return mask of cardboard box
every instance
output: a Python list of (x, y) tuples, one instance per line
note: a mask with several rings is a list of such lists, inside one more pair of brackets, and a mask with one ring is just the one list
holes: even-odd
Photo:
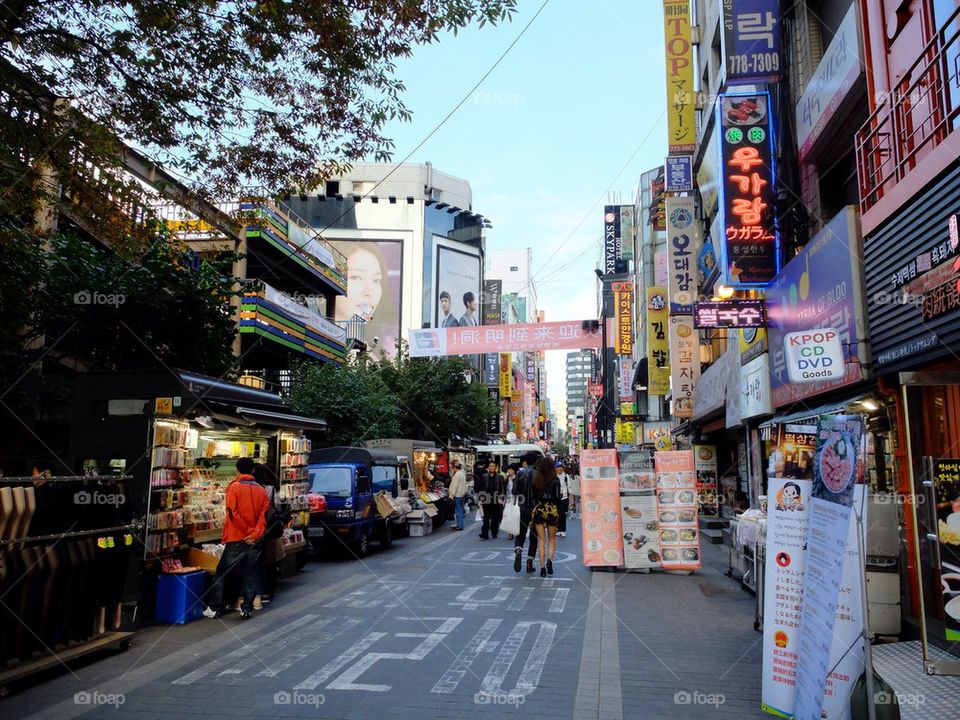
[(437, 507), (431, 503), (426, 505), (424, 511), (430, 518), (434, 517), (438, 515), (439, 511)]
[(433, 527), (432, 522), (428, 521), (424, 523), (411, 523), (409, 526), (409, 533), (411, 537), (420, 537), (428, 535), (433, 532)]
[(424, 510), (414, 510), (407, 514), (407, 520), (412, 524), (422, 522), (425, 516)]
[(211, 573), (215, 572), (220, 559), (215, 556), (207, 554), (196, 548), (191, 547), (187, 551), (186, 557), (183, 563), (186, 566), (199, 567), (206, 571)]

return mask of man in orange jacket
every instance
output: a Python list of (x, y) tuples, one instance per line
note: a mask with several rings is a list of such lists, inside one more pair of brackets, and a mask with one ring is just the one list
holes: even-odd
[(235, 569), (241, 581), (242, 595), (241, 617), (248, 620), (252, 615), (252, 600), (256, 593), (257, 572), (261, 548), (258, 542), (264, 535), (266, 527), (266, 512), (269, 504), (266, 492), (253, 476), (254, 462), (249, 458), (240, 458), (236, 464), (238, 475), (227, 488), (225, 500), (225, 518), (222, 539), (225, 547), (217, 567), (213, 584), (209, 592), (209, 601), (203, 615), (210, 618), (218, 617), (222, 611), (224, 581), (227, 574)]

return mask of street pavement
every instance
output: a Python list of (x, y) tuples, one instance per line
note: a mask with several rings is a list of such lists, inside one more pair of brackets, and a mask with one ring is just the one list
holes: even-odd
[(459, 533), (442, 528), (426, 538), (406, 538), (362, 561), (329, 560), (310, 563), (303, 572), (280, 583), (278, 599), (245, 623), (235, 614), (180, 626), (149, 627), (137, 633), (133, 647), (69, 670), (62, 667), (48, 679), (0, 701), (3, 718), (129, 718), (157, 720), (196, 715), (214, 720), (244, 718), (375, 718), (379, 720), (433, 718), (485, 718), (504, 713), (522, 715), (530, 720), (652, 718), (768, 717), (760, 712), (760, 634), (753, 630), (754, 599), (724, 574), (727, 553), (721, 546), (704, 546), (704, 570), (689, 576), (595, 571), (582, 567), (578, 522), (573, 521), (567, 538), (559, 538), (554, 577), (513, 573), (511, 544), (505, 539), (482, 541), (476, 524)]

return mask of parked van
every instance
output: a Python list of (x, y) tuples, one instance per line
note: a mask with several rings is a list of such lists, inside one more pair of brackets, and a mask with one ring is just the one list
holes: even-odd
[(308, 474), (311, 495), (324, 495), (327, 507), (321, 512), (311, 512), (307, 535), (312, 550), (348, 546), (359, 558), (368, 555), (371, 540), (377, 540), (382, 548), (389, 547), (396, 535), (406, 532), (406, 517), (397, 515), (385, 518), (377, 511), (375, 495), (384, 489), (395, 498), (406, 494), (410, 486), (411, 471), (409, 459), (387, 450), (340, 446), (313, 450), (309, 457)]

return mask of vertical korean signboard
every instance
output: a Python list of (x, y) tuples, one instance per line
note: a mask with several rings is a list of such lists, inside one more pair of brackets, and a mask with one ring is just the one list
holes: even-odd
[(620, 235), (621, 257), (626, 260), (633, 259), (635, 227), (635, 207), (632, 205), (620, 205)]
[(633, 309), (634, 283), (629, 281), (625, 282), (611, 282), (614, 299), (616, 317), (615, 336), (615, 353), (622, 356), (633, 355)]
[(505, 399), (512, 397), (512, 357), (510, 353), (499, 353), (499, 378), (500, 396)]
[(671, 314), (693, 314), (693, 305), (697, 297), (696, 252), (694, 230), (694, 216), (695, 206), (693, 197), (667, 197), (666, 202), (668, 251), (669, 256), (668, 265), (669, 278), (668, 291)]
[(693, 169), (692, 156), (687, 155), (685, 156), (669, 156), (665, 159), (666, 177), (666, 192), (687, 192), (693, 190)]
[(648, 224), (651, 224), (655, 232), (661, 232), (666, 230), (665, 191), (665, 185), (666, 181), (663, 172), (663, 168), (660, 168), (658, 173), (651, 181), (651, 206), (649, 212), (650, 214)]
[(722, 48), (728, 85), (753, 84), (764, 82), (775, 83), (779, 80), (781, 65), (780, 42), (781, 30), (780, 23), (779, 0), (727, 0), (721, 3), (723, 18)]
[(664, 22), (666, 57), (666, 71), (668, 127), (668, 142), (669, 154), (674, 155), (691, 154), (695, 147), (694, 105), (692, 49), (688, 0), (664, 0)]
[(657, 522), (661, 561), (664, 569), (677, 570), (699, 570), (701, 565), (696, 496), (696, 488), (693, 451), (663, 451), (654, 454), (657, 479)]
[(583, 506), (583, 557), (585, 566), (620, 566), (623, 558), (621, 512), (617, 465), (617, 451), (612, 449), (600, 450), (583, 450), (580, 456), (582, 502)]
[(693, 413), (693, 403), (695, 388), (700, 375), (699, 343), (697, 334), (693, 326), (692, 316), (673, 316), (669, 318), (670, 328), (669, 335), (670, 357), (670, 367), (672, 380), (673, 416), (680, 418), (691, 418)]
[(669, 344), (667, 335), (669, 318), (666, 288), (655, 286), (646, 289), (647, 320), (648, 376), (648, 394), (663, 396), (669, 391), (670, 371)]
[(720, 211), (722, 216), (721, 265), (725, 285), (733, 287), (764, 287), (776, 277), (779, 271), (779, 245), (775, 220), (775, 179), (769, 94), (761, 93), (748, 95), (721, 94), (717, 100), (717, 126), (720, 130), (720, 166), (722, 171)]

